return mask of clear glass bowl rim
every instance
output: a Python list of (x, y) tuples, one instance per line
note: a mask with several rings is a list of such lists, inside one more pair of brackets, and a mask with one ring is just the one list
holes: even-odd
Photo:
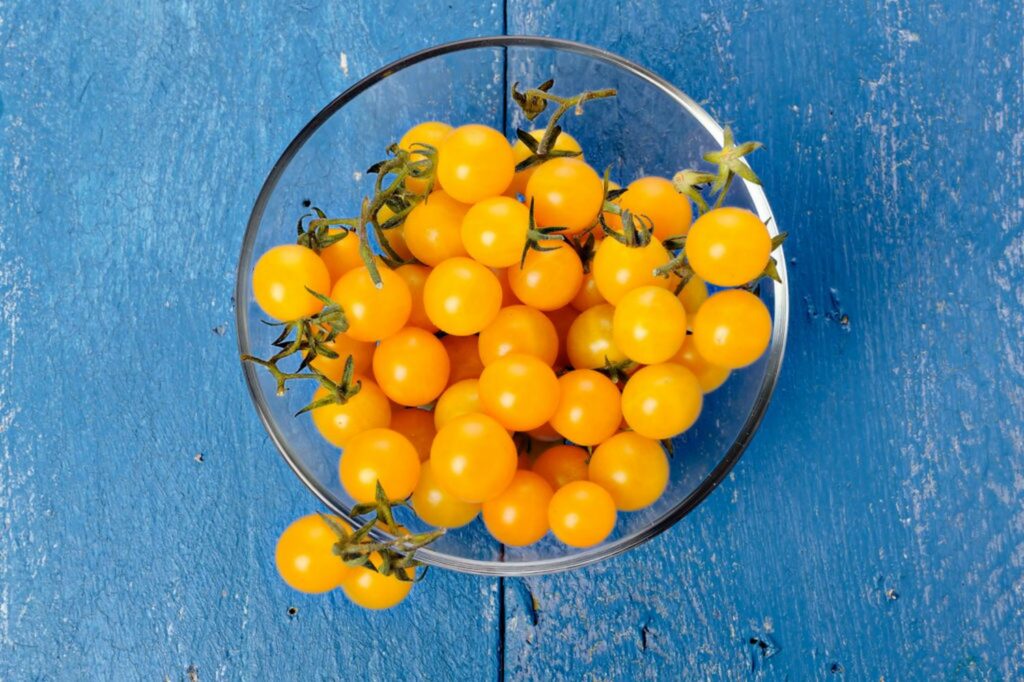
[[(582, 43), (546, 37), (501, 35), (473, 38), (444, 43), (406, 56), (373, 72), (344, 91), (314, 116), (292, 140), (270, 171), (254, 204), (243, 239), (236, 276), (235, 297), (239, 353), (251, 353), (248, 341), (249, 266), (263, 213), (280, 177), (297, 152), (322, 124), (347, 103), (383, 79), (411, 65), (453, 52), (482, 48), (528, 47), (568, 51), (612, 64), (648, 82), (675, 101), (721, 143), (723, 139), (723, 129), (702, 107), (676, 87), (656, 74), (620, 56)], [(774, 282), (773, 333), (764, 376), (751, 410), (736, 439), (716, 466), (693, 491), (651, 525), (616, 541), (557, 558), (518, 562), (486, 561), (462, 558), (425, 548), (417, 552), (416, 558), (429, 565), (471, 574), (499, 576), (522, 576), (561, 572), (613, 557), (639, 545), (665, 531), (697, 507), (724, 479), (742, 455), (764, 416), (779, 375), (786, 343), (789, 308), (785, 258), (780, 247), (778, 269), (783, 283)], [(251, 398), (263, 424), (279, 452), (301, 481), (334, 513), (350, 522), (352, 518), (340, 500), (320, 485), (289, 447), (284, 437), (276, 428), (253, 365), (242, 362), (242, 367)], [(772, 234), (778, 234), (778, 229), (766, 197), (760, 186), (743, 181), (761, 219), (766, 221)], [(388, 537), (383, 533), (373, 532), (375, 536)]]

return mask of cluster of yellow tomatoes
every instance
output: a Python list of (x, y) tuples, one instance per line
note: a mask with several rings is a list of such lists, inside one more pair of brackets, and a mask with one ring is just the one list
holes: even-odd
[[(357, 502), (373, 501), (378, 481), (391, 499), (407, 499), (423, 522), (442, 528), (460, 527), (480, 516), (491, 535), (502, 544), (521, 546), (536, 542), (550, 532), (565, 545), (588, 548), (611, 534), (618, 513), (639, 510), (655, 502), (667, 487), (670, 464), (660, 441), (683, 433), (699, 418), (704, 395), (722, 385), (732, 370), (756, 362), (770, 343), (772, 320), (761, 299), (741, 287), (764, 272), (773, 245), (765, 225), (752, 212), (728, 207), (712, 209), (694, 221), (691, 203), (664, 177), (641, 177), (606, 206), (603, 178), (580, 156), (559, 156), (516, 173), (516, 165), (532, 153), (520, 140), (513, 145), (491, 127), (427, 122), (410, 129), (399, 145), (415, 157), (419, 142), (436, 148), (436, 172), (431, 192), (424, 178), (407, 177), (406, 189), (426, 195), (388, 235), (390, 246), (409, 263), (393, 269), (380, 265), (378, 286), (361, 257), (354, 233), (318, 252), (296, 244), (273, 247), (260, 258), (253, 273), (253, 294), (265, 313), (281, 321), (317, 314), (324, 304), (307, 290), (329, 297), (344, 310), (349, 327), (329, 344), (338, 358), (316, 357), (312, 368), (337, 382), (350, 356), (361, 389), (346, 401), (314, 408), (311, 421), (327, 441), (343, 449), (338, 472), (344, 489)], [(355, 602), (378, 608), (401, 600), (410, 585), (366, 569), (349, 569), (329, 553), (334, 535), (320, 516), (303, 517), (285, 532), (278, 547), (278, 568), (290, 585), (311, 592), (341, 586)], [(674, 258), (663, 240), (684, 235), (686, 260), (695, 274), (676, 294), (681, 279), (654, 273)], [(636, 244), (606, 234), (598, 219), (621, 233), (624, 210), (650, 231)], [(592, 262), (584, 263), (571, 238), (589, 231), (595, 236)], [(554, 149), (580, 153), (578, 142), (562, 131)], [(723, 288), (710, 296), (706, 282)]]

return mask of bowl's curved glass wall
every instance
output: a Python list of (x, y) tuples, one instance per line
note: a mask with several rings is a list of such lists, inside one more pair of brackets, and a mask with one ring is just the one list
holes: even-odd
[[(610, 166), (613, 179), (624, 185), (640, 175), (670, 176), (682, 167), (700, 167), (702, 153), (720, 146), (720, 131), (706, 114), (679, 93), (615, 57), (585, 47), (546, 40), (505, 37), (439, 47), (373, 75), (331, 104), (299, 135), (274, 168), (253, 211), (240, 262), (237, 297), (242, 352), (265, 353), (277, 330), (259, 322), (262, 316), (252, 297), (249, 275), (256, 256), (272, 246), (293, 240), (296, 221), (310, 202), (333, 216), (356, 216), (361, 198), (372, 189), (364, 170), (383, 156), (383, 149), (417, 121), (440, 120), (456, 125), (473, 122), (504, 128), (512, 139), (516, 127), (532, 128), (508, 97), (513, 81), (526, 88), (553, 77), (557, 94), (612, 87), (620, 93), (615, 99), (588, 102), (581, 115), (566, 114), (562, 126), (582, 143), (587, 161), (600, 171)], [(696, 505), (727, 472), (739, 455), (764, 411), (783, 352), (786, 310), (785, 287), (765, 284), (758, 290), (776, 319), (772, 349), (757, 364), (734, 373), (722, 388), (707, 397), (699, 423), (672, 443), (671, 483), (660, 500), (644, 511), (621, 514), (615, 533), (601, 546), (584, 550), (569, 549), (550, 538), (528, 548), (505, 548), (491, 540), (479, 521), (448, 533), (419, 556), (430, 563), (469, 572), (516, 574), (561, 570), (617, 553), (661, 531)], [(330, 507), (345, 516), (352, 502), (341, 488), (337, 475), (338, 451), (320, 438), (307, 416), (291, 416), (309, 400), (313, 386), (295, 386), (283, 397), (274, 396), (274, 384), (266, 372), (245, 368), (257, 407), (277, 446), (302, 479)], [(755, 210), (766, 220), (771, 214), (760, 190), (737, 182), (726, 203)], [(399, 515), (412, 528), (423, 527), (411, 514)]]

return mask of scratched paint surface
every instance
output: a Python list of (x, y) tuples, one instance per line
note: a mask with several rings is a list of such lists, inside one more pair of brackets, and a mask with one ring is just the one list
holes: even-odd
[[(509, 0), (507, 6), (463, 2), (267, 3), (229, 13), (206, 0), (122, 7), (0, 3), (0, 679), (378, 678), (401, 671), (414, 678), (666, 678), (1015, 678), (1024, 675), (1024, 166), (1024, 4), (1010, 0), (968, 3), (834, 2), (810, 6), (742, 1), (593, 3)], [(231, 291), (241, 229), (265, 173), (294, 132), (327, 101), (362, 75), (407, 52), (452, 38), (501, 32), (546, 33), (610, 48), (667, 76), (741, 134), (767, 143), (756, 162), (781, 226), (790, 231), (791, 340), (777, 396), (750, 450), (721, 489), (674, 530), (624, 557), (569, 575), (498, 582), (437, 571), (396, 611), (373, 616), (347, 606), (341, 597), (301, 597), (278, 582), (270, 560), (276, 533), (313, 502), (273, 450), (248, 404), (235, 356)]]

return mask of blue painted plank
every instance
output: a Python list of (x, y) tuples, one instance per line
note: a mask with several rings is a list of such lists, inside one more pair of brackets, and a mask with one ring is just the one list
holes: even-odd
[[(292, 136), (319, 108), (360, 76), (404, 54), (442, 40), (501, 31), (501, 6), (468, 2), (258, 3), (227, 11), (222, 3), (203, 0), (190, 3), (4, 3), (0, 10), (0, 479), (0, 679), (191, 679), (285, 679), (384, 677), (402, 668), (426, 677), (485, 679), (497, 674), (497, 582), (437, 572), (395, 611), (374, 616), (348, 605), (341, 596), (307, 597), (291, 592), (275, 575), (272, 558), (276, 535), (292, 518), (315, 509), (314, 500), (275, 453), (252, 409), (238, 368), (231, 297), (236, 259), (248, 212), (267, 171)], [(438, 22), (424, 31), (423, 16)]]
[(513, 677), (611, 679), (737, 678), (806, 679), (846, 675), (850, 679), (1019, 678), (1024, 674), (1024, 345), (1024, 165), (1024, 5), (1018, 1), (992, 0), (971, 3), (853, 2), (802, 4), (716, 0), (707, 3), (509, 0), (508, 32), (549, 34), (588, 42), (622, 54), (668, 77), (744, 138), (763, 139), (767, 148), (754, 159), (781, 227), (790, 231), (790, 286), (794, 307), (788, 352), (775, 401), (754, 443), (728, 480), (699, 510), (662, 537), (616, 560), (574, 574), (506, 581), (505, 670)]

